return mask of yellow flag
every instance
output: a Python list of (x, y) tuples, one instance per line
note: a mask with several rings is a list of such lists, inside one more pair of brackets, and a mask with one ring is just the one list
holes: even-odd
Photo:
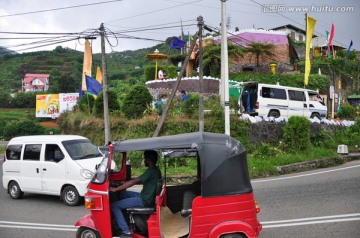
[(85, 75), (87, 75), (91, 77), (92, 56), (92, 50), (90, 44), (90, 43), (87, 39), (85, 42), (84, 56), (83, 65), (82, 86), (82, 90), (84, 91), (87, 91), (85, 77)]
[(103, 78), (102, 73), (100, 67), (97, 67), (96, 80), (101, 84), (102, 84)]
[(310, 55), (310, 51), (311, 43), (315, 26), (316, 22), (315, 18), (307, 17), (306, 22), (306, 43), (305, 62), (305, 69), (304, 84), (307, 85), (308, 85), (310, 71), (311, 71)]

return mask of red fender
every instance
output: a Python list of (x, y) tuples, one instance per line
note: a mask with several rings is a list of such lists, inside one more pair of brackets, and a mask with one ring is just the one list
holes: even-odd
[(80, 227), (80, 226), (83, 227), (88, 227), (93, 229), (96, 230), (96, 228), (93, 220), (91, 214), (87, 214), (89, 215), (86, 215), (79, 219), (75, 224), (75, 226)]
[(232, 221), (229, 221), (223, 222), (217, 225), (210, 231), (209, 238), (217, 238), (224, 234), (231, 233), (240, 233), (238, 232), (244, 233), (247, 237), (252, 238), (257, 238), (257, 234), (251, 226), (247, 223), (241, 221), (237, 221), (236, 220)]

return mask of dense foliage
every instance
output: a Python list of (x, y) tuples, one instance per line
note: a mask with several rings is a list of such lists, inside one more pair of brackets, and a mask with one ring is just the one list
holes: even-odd
[(145, 111), (149, 106), (152, 102), (153, 99), (150, 93), (147, 88), (143, 85), (134, 85), (126, 95), (124, 98), (122, 107), (122, 111), (126, 118), (139, 118), (143, 116)]
[(291, 152), (295, 152), (295, 153), (300, 151), (307, 150), (311, 147), (310, 136), (310, 122), (307, 118), (298, 116), (294, 116), (290, 117), (287, 124), (285, 125), (284, 130), (284, 135), (283, 137), (286, 149)]
[(37, 135), (48, 134), (45, 132), (47, 132), (46, 128), (43, 127), (37, 124), (32, 120), (26, 119), (28, 120), (16, 121), (6, 124), (6, 125), (3, 130), (3, 135), (5, 140), (9, 140), (14, 137), (16, 136), (31, 135)]

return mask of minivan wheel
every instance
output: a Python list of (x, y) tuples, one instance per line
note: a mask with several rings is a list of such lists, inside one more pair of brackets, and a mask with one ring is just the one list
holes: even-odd
[(320, 115), (318, 114), (320, 113), (313, 113), (311, 116), (311, 118), (315, 118), (315, 117), (319, 119), (321, 119)]
[(100, 238), (100, 236), (98, 232), (90, 228), (86, 227), (81, 227), (77, 230), (76, 237), (77, 238)]
[(21, 191), (20, 187), (16, 181), (11, 181), (9, 185), (8, 190), (9, 194), (12, 199), (20, 199), (22, 198), (24, 193)]
[(75, 187), (71, 186), (66, 186), (68, 187), (65, 187), (62, 193), (62, 199), (66, 205), (70, 206), (74, 206), (78, 205), (80, 200), (80, 196), (79, 196), (78, 192)]
[(276, 118), (280, 117), (280, 115), (279, 111), (273, 110), (271, 110), (268, 115), (268, 117), (272, 117)]

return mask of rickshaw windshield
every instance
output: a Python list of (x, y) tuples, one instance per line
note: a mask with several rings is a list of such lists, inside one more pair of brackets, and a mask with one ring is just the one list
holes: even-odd
[(110, 168), (110, 164), (109, 162), (110, 158), (109, 157), (109, 153), (106, 153), (103, 157), (103, 159), (101, 163), (97, 166), (97, 169), (91, 181), (94, 183), (99, 184), (101, 184), (105, 182), (107, 178), (109, 169), (107, 168)]

